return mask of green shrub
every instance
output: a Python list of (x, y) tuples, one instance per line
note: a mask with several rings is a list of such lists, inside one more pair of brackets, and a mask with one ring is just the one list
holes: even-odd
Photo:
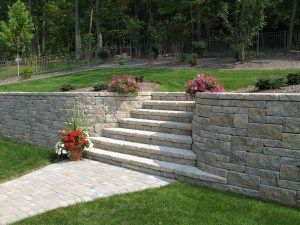
[(97, 92), (102, 91), (107, 89), (107, 82), (99, 82), (93, 86), (95, 92)]
[(23, 79), (30, 79), (34, 73), (34, 72), (33, 68), (29, 67), (25, 67), (21, 75)]
[(189, 56), (189, 54), (183, 53), (181, 53), (180, 56), (180, 61), (183, 62), (187, 62), (187, 60)]
[(106, 61), (107, 60), (111, 57), (111, 53), (108, 49), (104, 49), (104, 48), (100, 50), (98, 54), (98, 57), (101, 59)]
[(298, 73), (288, 74), (287, 77), (287, 84), (290, 85), (300, 85), (300, 72)]
[(188, 62), (190, 66), (196, 66), (197, 64), (197, 56), (194, 52), (193, 54), (189, 55), (187, 59), (187, 64)]
[(136, 81), (137, 82), (141, 83), (144, 82), (144, 76), (134, 76), (134, 77)]
[(152, 46), (150, 50), (150, 58), (152, 58), (157, 59), (159, 55), (159, 49), (157, 47), (153, 46)]
[(125, 65), (127, 63), (126, 59), (122, 58), (118, 58), (120, 59), (117, 59), (117, 63), (120, 65)]
[(284, 78), (275, 78), (277, 79), (271, 78), (259, 78), (255, 83), (255, 87), (259, 90), (266, 90), (277, 89), (281, 87), (286, 86), (286, 78), (282, 77)]
[(206, 47), (206, 43), (203, 41), (199, 41), (197, 42), (193, 42), (193, 53), (197, 54), (198, 57), (203, 57), (204, 55), (204, 54)]
[(72, 91), (70, 90), (75, 90), (76, 89), (76, 85), (68, 83), (63, 83), (60, 88), (61, 91), (63, 92)]

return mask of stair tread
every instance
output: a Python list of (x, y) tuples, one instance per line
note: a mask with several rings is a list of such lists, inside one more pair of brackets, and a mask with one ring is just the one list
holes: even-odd
[(154, 154), (166, 155), (167, 156), (182, 158), (187, 159), (194, 160), (196, 159), (196, 155), (190, 150), (186, 149), (175, 148), (171, 147), (154, 145), (139, 143), (120, 140), (110, 139), (112, 138), (98, 137), (92, 137), (90, 138), (92, 142), (104, 143), (108, 144), (112, 146), (128, 148), (129, 149), (139, 151), (143, 151), (150, 152)]
[(192, 124), (190, 123), (185, 123), (168, 121), (154, 120), (141, 119), (133, 118), (127, 118), (119, 120), (120, 123), (124, 123), (136, 125), (154, 126), (158, 126), (168, 128), (173, 128), (187, 130), (192, 130)]
[(192, 144), (192, 140), (191, 136), (183, 135), (172, 134), (156, 132), (140, 130), (129, 129), (125, 128), (104, 128), (103, 131), (106, 132), (117, 134), (120, 134), (128, 136), (136, 136), (153, 139), (155, 140), (170, 141), (175, 142), (188, 144)]
[(192, 118), (193, 114), (192, 112), (186, 111), (179, 111), (165, 110), (147, 109), (135, 109), (137, 110), (132, 110), (131, 113), (146, 114), (152, 114), (166, 116), (164, 115), (180, 117), (185, 117)]
[(100, 157), (117, 160), (122, 162), (126, 162), (133, 165), (146, 167), (154, 170), (158, 170), (163, 172), (172, 173), (178, 175), (196, 179), (200, 179), (209, 181), (220, 182), (225, 183), (226, 181), (224, 178), (205, 172), (201, 170), (196, 167), (168, 162), (141, 157), (130, 155), (114, 152), (104, 150), (95, 148), (86, 151), (87, 154), (89, 154)]
[(175, 101), (159, 100), (151, 100), (147, 101), (144, 101), (144, 104), (147, 105), (162, 105), (160, 104), (166, 105), (170, 105), (187, 106), (193, 106), (195, 105), (195, 101)]

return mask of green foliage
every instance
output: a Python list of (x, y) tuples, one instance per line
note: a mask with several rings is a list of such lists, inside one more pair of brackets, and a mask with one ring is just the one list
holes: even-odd
[(292, 73), (287, 75), (287, 84), (290, 85), (300, 85), (300, 72), (298, 73)]
[(149, 58), (152, 59), (157, 59), (159, 55), (159, 50), (156, 46), (152, 46), (150, 49)]
[(127, 61), (124, 57), (118, 57), (120, 58), (116, 58), (118, 59), (116, 60), (118, 64), (123, 66), (124, 65), (128, 62)]
[(180, 56), (180, 61), (182, 62), (186, 62), (189, 56), (189, 54), (183, 53), (181, 53)]
[(93, 53), (93, 49), (95, 45), (95, 40), (92, 33), (86, 33), (88, 34), (83, 34), (81, 38), (82, 49), (83, 53), (85, 59), (88, 60), (90, 59)]
[(192, 65), (192, 67), (197, 65), (197, 54), (193, 53), (194, 54), (190, 54), (187, 59), (187, 63), (188, 62), (191, 67)]
[(71, 91), (76, 89), (76, 85), (68, 83), (63, 83), (60, 88), (60, 89), (62, 92), (66, 92)]
[(230, 38), (232, 47), (233, 55), (238, 61), (244, 62), (246, 58), (247, 51), (252, 42), (253, 39), (264, 26), (265, 24), (265, 17), (264, 10), (268, 1), (262, 0), (263, 1), (255, 0), (240, 0), (238, 1), (233, 1), (222, 3), (222, 10), (219, 14), (222, 19), (223, 17), (224, 24), (227, 29), (230, 33)]
[(204, 55), (204, 54), (206, 47), (206, 43), (203, 41), (199, 41), (197, 42), (193, 42), (193, 53), (196, 53), (198, 57), (203, 57)]
[(30, 79), (34, 73), (34, 69), (30, 67), (25, 67), (23, 70), (22, 74), (20, 75), (24, 78), (22, 79)]
[(107, 60), (111, 57), (111, 53), (108, 49), (102, 48), (98, 53), (98, 57), (101, 59), (106, 61)]
[(97, 83), (93, 86), (93, 90), (96, 92), (99, 92), (107, 89), (107, 82), (101, 81), (103, 82), (99, 82)]
[(9, 9), (8, 14), (8, 22), (0, 21), (0, 41), (4, 44), (10, 48), (16, 50), (17, 54), (25, 52), (34, 36), (33, 31), (34, 33), (34, 25), (30, 19), (29, 12), (26, 6), (22, 1), (18, 0), (17, 2), (12, 5)]
[(262, 77), (264, 78), (259, 78), (255, 83), (255, 87), (259, 90), (264, 90), (279, 89), (281, 87), (286, 86), (286, 78), (284, 77), (275, 78), (271, 77)]
[[(240, 33), (243, 40), (247, 40), (250, 33), (256, 33), (257, 24), (261, 24), (261, 12), (266, 16), (266, 30), (273, 30), (282, 29), (288, 25), (292, 4), (292, 0), (285, 1), (281, 0), (232, 0), (228, 1), (220, 0), (156, 0), (149, 1), (143, 0), (139, 1), (135, 0), (109, 1), (101, 1), (100, 12), (91, 19), (99, 18), (101, 36), (100, 40), (95, 28), (95, 22), (90, 31), (91, 10), (95, 11), (95, 1), (80, 1), (80, 27), (82, 35), (82, 50), (86, 58), (90, 57), (91, 51), (94, 52), (99, 48), (95, 46), (96, 40), (101, 42), (104, 46), (121, 47), (126, 47), (132, 55), (148, 56), (149, 52), (144, 51), (152, 46), (156, 46), (162, 54), (166, 53), (170, 47), (175, 51), (180, 51), (183, 43), (188, 43), (192, 40), (200, 40), (204, 37), (224, 38), (224, 34), (228, 34), (233, 44), (237, 41), (238, 53), (247, 50), (247, 41), (237, 40)], [(37, 35), (30, 45), (31, 52), (39, 53), (43, 55), (69, 53), (73, 51), (75, 42), (74, 33), (74, 1), (68, 0), (46, 0), (42, 1), (34, 0), (24, 1), (31, 10), (29, 10), (37, 31), (29, 33)], [(11, 36), (7, 20), (8, 5), (12, 5), (16, 0), (0, 1), (1, 14), (0, 20), (6, 20), (5, 26), (1, 26), (3, 35), (0, 44), (0, 55), (1, 59), (13, 58), (13, 54), (16, 54), (17, 49), (13, 49), (7, 46), (8, 42), (10, 46), (16, 47), (8, 36), (17, 37), (22, 29), (18, 29)], [(300, 20), (296, 18), (295, 25), (299, 26)], [(15, 13), (19, 19), (23, 13)], [(237, 54), (237, 58), (241, 58), (244, 54)], [(28, 18), (14, 21), (27, 21)], [(226, 25), (221, 26), (224, 20)]]

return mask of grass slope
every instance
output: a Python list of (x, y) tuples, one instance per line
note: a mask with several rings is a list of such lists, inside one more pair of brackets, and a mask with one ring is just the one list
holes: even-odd
[(51, 155), (50, 151), (43, 149), (13, 142), (0, 139), (0, 182), (6, 181), (29, 172), (37, 168), (41, 167), (50, 163)]
[(107, 81), (111, 79), (113, 75), (127, 73), (138, 76), (144, 75), (145, 81), (152, 82), (157, 82), (161, 84), (161, 88), (160, 91), (184, 91), (184, 88), (187, 81), (194, 78), (196, 74), (201, 73), (216, 75), (224, 85), (227, 90), (232, 90), (252, 85), (257, 78), (264, 76), (271, 76), (278, 77), (293, 72), (300, 71), (298, 70), (212, 70), (202, 69), (204, 70), (196, 69), (163, 69), (141, 68), (115, 68), (113, 69), (102, 69), (76, 73), (64, 76), (48, 78), (40, 80), (30, 80), (19, 83), (1, 86), (0, 87), (1, 92), (21, 91), (26, 92), (41, 92), (45, 91), (54, 92), (58, 92), (62, 83), (69, 83), (76, 84), (78, 88), (82, 88), (91, 86), (100, 81)]
[(95, 224), (112, 225), (152, 225), (156, 224), (167, 225), (248, 225), (298, 225), (300, 222), (300, 210), (295, 208), (291, 208), (244, 197), (227, 194), (203, 188), (199, 188), (185, 183), (176, 182), (168, 186), (157, 189), (148, 190), (135, 193), (110, 197), (92, 202), (79, 204), (65, 208), (62, 208), (15, 223), (19, 225), (72, 225), (80, 224), (89, 225)]

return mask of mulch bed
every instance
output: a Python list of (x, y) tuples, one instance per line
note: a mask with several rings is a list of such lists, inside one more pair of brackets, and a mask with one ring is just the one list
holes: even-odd
[(261, 91), (254, 88), (256, 87), (253, 86), (246, 88), (241, 89), (232, 91), (230, 92), (241, 93), (300, 93), (300, 85), (292, 85), (294, 86), (290, 86), (282, 87), (278, 89), (267, 90)]

